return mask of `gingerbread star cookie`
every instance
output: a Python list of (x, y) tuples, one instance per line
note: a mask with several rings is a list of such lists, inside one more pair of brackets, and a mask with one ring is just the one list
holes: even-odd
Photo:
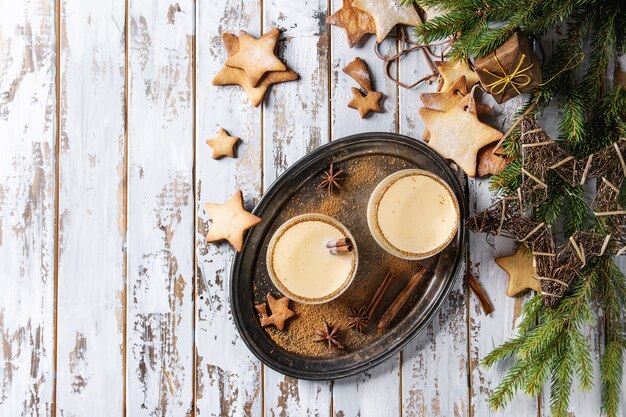
[[(435, 110), (446, 111), (455, 106), (460, 104), (464, 106), (471, 106), (468, 111), (475, 113), (480, 116), (491, 112), (491, 107), (482, 103), (477, 102), (477, 100), (471, 100), (467, 95), (468, 91), (466, 85), (465, 76), (461, 76), (445, 91), (434, 93), (424, 93), (420, 94), (420, 99), (425, 107)], [(428, 129), (425, 129), (422, 139), (427, 142), (430, 140), (430, 133)]]
[(228, 58), (225, 63), (228, 66), (243, 69), (253, 87), (257, 86), (261, 78), (266, 72), (273, 71), (285, 71), (286, 67), (280, 59), (275, 54), (275, 50), (279, 35), (279, 30), (275, 27), (258, 39), (253, 37), (243, 30), (239, 32), (239, 50), (233, 55)]
[[(225, 66), (213, 79), (212, 84), (217, 86), (226, 85), (238, 85), (243, 88), (252, 104), (256, 107), (261, 103), (269, 87), (273, 84), (297, 80), (299, 75), (287, 67), (285, 71), (272, 71), (265, 73), (259, 82), (256, 87), (251, 84), (243, 69)], [(239, 38), (235, 35), (224, 31), (221, 37), (229, 58), (234, 55), (239, 51)]]
[(447, 90), (459, 77), (464, 76), (466, 77), (466, 88), (469, 89), (480, 81), (477, 74), (469, 65), (468, 60), (458, 60), (456, 61), (437, 61), (435, 64), (440, 72), (441, 78), (439, 89), (441, 91)]
[(374, 91), (368, 66), (362, 59), (357, 57), (342, 70), (352, 78), (362, 87), (365, 92), (358, 88), (352, 86), (352, 92), (353, 96), (348, 105), (348, 107), (358, 110), (361, 118), (365, 118), (370, 112), (381, 112), (380, 100), (384, 97), (381, 92)]
[(222, 204), (206, 203), (205, 208), (211, 219), (212, 223), (206, 236), (206, 242), (214, 242), (226, 239), (239, 253), (243, 246), (245, 232), (260, 222), (260, 218), (246, 211), (243, 207), (243, 197), (241, 191), (237, 191), (229, 200), (226, 204)]
[[(445, 111), (441, 111), (420, 107), (419, 112), (431, 134), (431, 138), (428, 144), (444, 158), (451, 159), (471, 177), (476, 177), (477, 155), (480, 149), (489, 144), (498, 140), (502, 137), (502, 133), (495, 129), (479, 121), (476, 113), (469, 110), (468, 106), (461, 103)], [(469, 93), (466, 97), (470, 97)]]
[(512, 160), (512, 158), (505, 156), (500, 148), (496, 149), (499, 143), (495, 142), (482, 148), (478, 154), (478, 158), (477, 177), (483, 177), (489, 175), (495, 175), (502, 171)]
[(268, 317), (266, 303), (255, 306), (255, 308), (260, 315), (260, 323), (262, 327), (273, 325), (279, 330), (283, 330), (285, 321), (296, 315), (293, 311), (288, 308), (289, 299), (285, 297), (278, 299), (274, 298), (269, 291), (266, 297), (267, 301), (272, 314)]
[(206, 142), (212, 149), (213, 153), (212, 154), (213, 159), (219, 159), (226, 156), (233, 158), (235, 157), (235, 148), (240, 139), (237, 137), (231, 136), (221, 127), (217, 136), (213, 138), (207, 139)]
[(352, 6), (352, 0), (343, 0), (342, 8), (326, 18), (326, 23), (345, 29), (347, 36), (349, 48), (351, 48), (358, 44), (362, 37), (368, 34), (376, 34), (376, 28), (374, 19), (368, 14)]
[(370, 112), (381, 112), (380, 101), (384, 95), (381, 92), (371, 91), (365, 93), (365, 96), (360, 89), (352, 86), (352, 92), (353, 96), (349, 103), (348, 102), (348, 107), (358, 110), (361, 118), (365, 118)]
[(458, 104), (458, 103), (463, 97), (467, 95), (468, 91), (466, 84), (466, 77), (463, 75), (458, 78), (445, 89), (440, 92), (432, 93), (421, 93), (419, 97), (425, 107), (436, 110), (445, 111)]
[(495, 261), (502, 269), (506, 271), (509, 277), (507, 292), (507, 296), (512, 297), (527, 289), (531, 289), (541, 294), (541, 286), (537, 276), (536, 269), (534, 265), (533, 258), (528, 248), (520, 245), (517, 249), (514, 255), (497, 258)]
[(365, 12), (372, 16), (375, 20), (377, 41), (382, 42), (392, 29), (398, 24), (402, 24), (411, 26), (415, 26), (422, 23), (420, 16), (414, 6), (409, 4), (401, 4), (401, 0), (354, 0), (351, 5)]

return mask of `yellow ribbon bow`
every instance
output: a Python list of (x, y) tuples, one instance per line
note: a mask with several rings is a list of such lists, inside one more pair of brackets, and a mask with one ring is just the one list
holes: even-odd
[(502, 72), (503, 76), (493, 73), (485, 68), (484, 71), (497, 79), (495, 81), (484, 86), (489, 89), (490, 94), (494, 95), (498, 95), (504, 92), (509, 85), (510, 85), (514, 88), (518, 95), (523, 93), (517, 87), (524, 87), (530, 84), (532, 80), (529, 75), (525, 74), (525, 72), (532, 68), (534, 64), (532, 63), (524, 68), (520, 69), (523, 64), (526, 57), (523, 53), (514, 71), (510, 74), (508, 74), (500, 62), (495, 51), (494, 54), (494, 58)]

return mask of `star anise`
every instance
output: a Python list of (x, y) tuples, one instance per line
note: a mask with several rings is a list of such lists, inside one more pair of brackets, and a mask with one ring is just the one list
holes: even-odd
[(367, 328), (368, 324), (368, 315), (366, 306), (363, 306), (358, 309), (350, 306), (350, 313), (346, 316), (348, 320), (348, 327), (353, 329), (361, 334)]
[(319, 184), (318, 188), (327, 188), (330, 195), (334, 188), (341, 189), (342, 188), (339, 182), (345, 179), (339, 174), (343, 174), (343, 170), (339, 170), (335, 172), (333, 164), (331, 162), (329, 169), (324, 171), (323, 178), (322, 182)]
[(339, 327), (330, 325), (328, 322), (324, 321), (324, 329), (316, 329), (314, 330), (316, 337), (312, 338), (314, 342), (326, 342), (328, 345), (329, 350), (334, 346), (338, 349), (343, 349), (344, 347), (338, 340), (338, 335)]

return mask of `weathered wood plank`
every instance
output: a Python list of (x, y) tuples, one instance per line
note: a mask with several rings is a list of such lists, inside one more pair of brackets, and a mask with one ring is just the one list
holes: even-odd
[[(222, 0), (209, 3), (197, 2), (196, 78), (197, 82), (196, 181), (198, 215), (196, 237), (198, 289), (196, 339), (196, 408), (198, 416), (260, 416), (262, 412), (262, 366), (245, 346), (234, 325), (230, 308), (229, 296), (231, 263), (234, 250), (226, 244), (206, 244), (204, 240), (209, 224), (204, 208), (206, 202), (224, 203), (237, 190), (243, 191), (247, 209), (252, 209), (261, 192), (262, 170), (260, 155), (262, 151), (261, 108), (254, 108), (241, 88), (236, 86), (218, 87), (211, 85), (211, 79), (220, 71), (226, 58), (226, 53), (219, 36), (224, 31), (235, 33), (242, 29), (255, 36), (259, 35), (261, 24), (261, 2), (257, 0), (236, 1), (232, 0)], [(238, 159), (213, 160), (205, 140), (215, 135), (221, 127), (242, 140), (237, 149)]]
[(48, 1), (12, 2), (1, 0), (0, 6), (0, 136), (0, 273), (0, 415), (12, 416), (27, 415), (50, 415), (53, 409), (54, 375), (54, 333), (55, 275), (56, 139), (56, 44), (54, 3)]
[(193, 69), (194, 1), (182, 0), (173, 4), (141, 0), (130, 0), (129, 5), (129, 66), (128, 70), (129, 90), (128, 138), (129, 161), (128, 241), (127, 408), (129, 415), (166, 415), (179, 416), (193, 414), (194, 348), (193, 344), (194, 306), (192, 291), (194, 284), (194, 198), (193, 194), (194, 112)]
[(61, 55), (60, 76), (61, 84), (60, 109), (59, 206), (60, 220), (59, 231), (57, 349), (57, 394), (56, 411), (58, 415), (85, 415), (118, 416), (124, 414), (124, 375), (126, 200), (125, 81), (125, 3), (121, 1), (89, 3), (73, 0), (61, 1)]
[[(275, 26), (285, 30), (281, 37), (279, 51), (286, 64), (300, 74), (300, 80), (275, 86), (266, 99), (263, 124), (264, 155), (263, 188), (267, 188), (279, 174), (305, 154), (329, 140), (329, 34), (325, 21), (328, 10), (328, 1), (316, 0), (304, 2), (295, 2), (287, 0), (275, 0), (263, 2), (264, 32)], [(280, 416), (327, 415), (331, 413), (332, 388), (330, 382), (317, 382), (301, 381), (281, 375), (265, 366), (264, 391), (265, 415)]]
[[(374, 53), (375, 36), (371, 36), (355, 48), (349, 48), (344, 29), (331, 26), (331, 83), (330, 87), (332, 140), (362, 132), (398, 132), (398, 121), (397, 86), (385, 77), (383, 63)], [(400, 415), (400, 355), (398, 354), (379, 366), (356, 376), (335, 381), (333, 385), (333, 413), (337, 416), (385, 416)], [(356, 109), (347, 108), (347, 104), (352, 97), (351, 87), (359, 87), (356, 82), (341, 70), (356, 57), (363, 59), (369, 66), (374, 89), (385, 94), (382, 113), (372, 113), (363, 120)], [(394, 39), (388, 39), (380, 48), (395, 53), (396, 49)], [(333, 0), (330, 14), (342, 7), (342, 0)]]
[[(487, 370), (479, 363), (491, 350), (514, 335), (514, 329), (521, 312), (523, 299), (507, 297), (506, 292), (508, 280), (507, 275), (495, 262), (496, 258), (514, 253), (515, 244), (511, 239), (486, 237), (482, 233), (470, 233), (469, 243), (470, 269), (489, 295), (495, 310), (490, 316), (483, 316), (478, 300), (474, 297), (470, 297), (469, 306), (469, 323), (470, 341), (469, 363), (470, 375), (470, 416), (480, 416), (487, 415), (526, 416), (537, 415), (538, 400), (519, 395), (512, 401), (504, 412), (496, 413), (489, 409), (488, 398), (509, 368), (501, 364)], [(489, 191), (489, 180), (469, 179), (470, 199), (470, 216), (490, 206), (495, 199), (493, 193)], [(499, 107), (492, 100), (486, 103), (492, 105), (497, 119), (492, 124), (504, 132), (513, 121), (515, 113), (521, 104), (521, 99), (513, 99)]]
[[(441, 310), (423, 332), (403, 350), (402, 361), (402, 407), (404, 416), (447, 416), (464, 417), (469, 415), (469, 406), (467, 332), (468, 315), (467, 306), (467, 293), (461, 272), (451, 292)], [(436, 83), (425, 82), (410, 90), (400, 88), (400, 132), (421, 141), (425, 126), (417, 111), (422, 105), (419, 97), (419, 93), (436, 91)], [(400, 79), (406, 83), (412, 83), (432, 72), (425, 57), (421, 51), (416, 51), (402, 59), (399, 69)], [(464, 175), (460, 174), (461, 182), (465, 183)]]

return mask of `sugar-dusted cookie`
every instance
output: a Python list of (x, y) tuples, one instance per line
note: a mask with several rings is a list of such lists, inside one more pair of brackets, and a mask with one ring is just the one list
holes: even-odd
[(374, 20), (369, 14), (358, 9), (351, 5), (352, 0), (343, 0), (342, 7), (326, 19), (326, 23), (345, 29), (347, 36), (349, 48), (351, 48), (358, 44), (362, 37), (368, 34), (376, 34), (376, 28)]
[[(264, 74), (256, 87), (251, 84), (243, 69), (225, 66), (212, 80), (212, 85), (238, 85), (243, 88), (252, 104), (256, 107), (261, 103), (269, 87), (273, 84), (297, 80), (299, 75), (289, 68), (284, 71), (271, 71)], [(221, 37), (229, 58), (239, 51), (239, 38), (232, 33), (224, 32)]]
[(478, 75), (470, 66), (467, 60), (459, 60), (455, 61), (437, 61), (435, 63), (441, 75), (441, 81), (439, 87), (440, 92), (448, 89), (459, 77), (464, 76), (466, 77), (466, 87), (468, 91), (469, 89), (480, 81)]
[[(479, 121), (476, 112), (468, 111), (468, 107), (462, 103), (445, 111), (441, 111), (420, 107), (419, 112), (431, 134), (431, 138), (428, 144), (442, 156), (452, 160), (471, 177), (476, 177), (477, 155), (480, 149), (489, 144), (498, 140), (502, 137), (502, 133), (495, 129)], [(469, 94), (465, 97), (470, 98)]]
[(240, 140), (238, 137), (231, 136), (221, 127), (217, 136), (206, 140), (206, 142), (212, 149), (212, 156), (215, 160), (226, 156), (233, 158), (235, 157), (235, 148), (237, 144)]
[(221, 240), (226, 240), (239, 252), (242, 250), (245, 232), (260, 222), (260, 218), (246, 211), (243, 207), (243, 197), (241, 191), (237, 191), (229, 200), (226, 204), (220, 204), (208, 203), (204, 206), (212, 221), (206, 237), (206, 242), (215, 242)]
[(350, 76), (352, 78), (366, 91), (373, 91), (371, 77), (367, 63), (363, 60), (361, 58), (357, 57), (343, 68), (343, 72)]
[(374, 90), (372, 86), (371, 76), (366, 62), (357, 57), (342, 70), (352, 78), (366, 91), (364, 92), (353, 86), (352, 91), (353, 96), (347, 106), (358, 110), (361, 118), (365, 118), (370, 112), (381, 112), (380, 102), (383, 98), (383, 94)]
[(279, 35), (279, 29), (273, 28), (258, 39), (255, 38), (243, 30), (239, 32), (239, 51), (227, 59), (225, 63), (228, 66), (243, 69), (253, 87), (256, 87), (264, 74), (270, 71), (284, 71), (287, 69), (283, 62), (275, 55), (275, 50)]
[(421, 19), (415, 7), (411, 4), (402, 4), (401, 0), (354, 0), (352, 3), (353, 6), (369, 14), (374, 18), (376, 29), (377, 41), (382, 42), (392, 29), (398, 24), (403, 24), (411, 26), (415, 26), (422, 23)]

